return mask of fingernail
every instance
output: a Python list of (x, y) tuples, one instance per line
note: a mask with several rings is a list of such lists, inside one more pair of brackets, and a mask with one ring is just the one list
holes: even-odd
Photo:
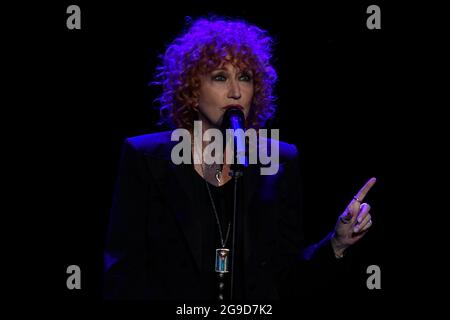
[(358, 227), (354, 227), (354, 231), (356, 234), (359, 230), (359, 228)]

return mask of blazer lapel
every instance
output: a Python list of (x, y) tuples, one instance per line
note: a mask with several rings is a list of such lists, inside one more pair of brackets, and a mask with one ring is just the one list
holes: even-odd
[(189, 164), (185, 164), (175, 165), (170, 158), (172, 147), (178, 142), (168, 141), (156, 156), (163, 161), (163, 166), (158, 166), (153, 168), (152, 172), (158, 186), (166, 199), (166, 201), (183, 233), (188, 244), (196, 264), (199, 269), (201, 267), (202, 255), (202, 244), (201, 246), (202, 232), (201, 223), (199, 219), (198, 214), (195, 210), (195, 200), (193, 197), (191, 177), (192, 169)]
[(175, 217), (184, 234), (199, 269), (201, 268), (202, 254), (202, 232), (201, 223), (197, 212), (195, 212), (195, 199), (193, 198), (192, 183), (189, 178), (191, 173), (187, 170), (192, 170), (191, 165), (182, 164), (180, 165), (176, 165), (170, 162), (168, 171), (172, 173), (169, 178), (170, 183), (169, 184), (170, 188), (169, 192), (176, 194), (171, 203)]

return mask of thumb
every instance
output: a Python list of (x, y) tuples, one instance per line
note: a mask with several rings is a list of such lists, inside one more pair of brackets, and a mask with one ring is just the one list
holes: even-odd
[(348, 207), (347, 207), (344, 212), (343, 212), (339, 218), (339, 219), (342, 223), (347, 224), (351, 222), (353, 216), (351, 212)]

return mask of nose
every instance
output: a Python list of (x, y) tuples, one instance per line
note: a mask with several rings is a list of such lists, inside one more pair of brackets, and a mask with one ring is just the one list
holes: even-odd
[(238, 82), (237, 81), (233, 79), (230, 83), (228, 95), (228, 98), (233, 98), (231, 99), (239, 100), (241, 97), (240, 87)]

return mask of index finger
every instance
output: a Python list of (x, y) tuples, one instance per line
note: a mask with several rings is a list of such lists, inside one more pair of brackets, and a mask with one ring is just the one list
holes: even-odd
[(368, 192), (376, 182), (376, 178), (372, 177), (374, 178), (369, 179), (366, 183), (360, 190), (355, 197), (356, 197), (359, 202), (362, 202)]

